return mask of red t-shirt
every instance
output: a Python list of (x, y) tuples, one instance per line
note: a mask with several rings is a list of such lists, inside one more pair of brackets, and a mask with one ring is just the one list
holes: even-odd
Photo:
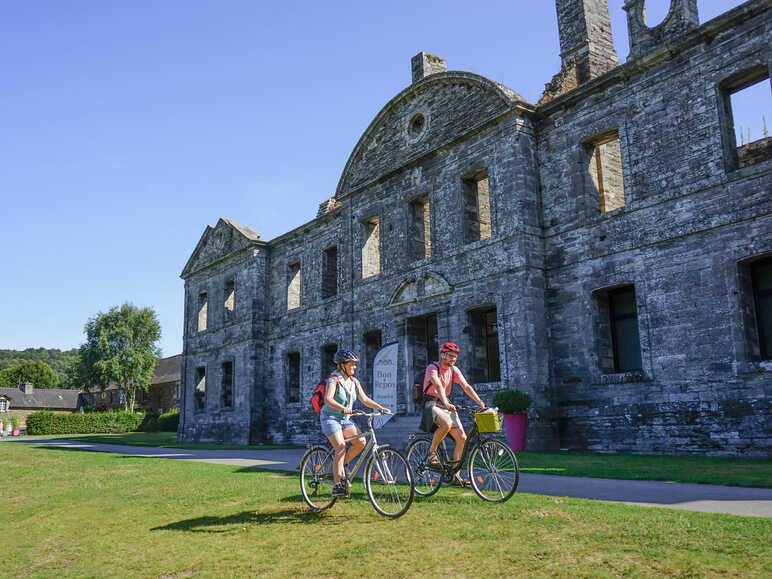
[(461, 384), (463, 377), (462, 372), (455, 366), (451, 366), (448, 370), (443, 370), (441, 362), (437, 362), (429, 365), (426, 369), (424, 377), (423, 386), (426, 395), (433, 396), (439, 398), (435, 385), (431, 381), (433, 377), (437, 377), (444, 388), (446, 396), (449, 397), (451, 392), (453, 383)]

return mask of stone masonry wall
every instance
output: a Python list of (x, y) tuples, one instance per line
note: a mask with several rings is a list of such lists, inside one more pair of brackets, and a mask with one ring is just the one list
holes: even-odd
[[(770, 70), (770, 0), (753, 0), (699, 27), (689, 11), (682, 27), (664, 27), (653, 36), (631, 39), (640, 52), (624, 65), (613, 68), (603, 0), (558, 0), (562, 50), (575, 46), (600, 59), (585, 78), (564, 68), (536, 108), (503, 86), (470, 73), (445, 72), (444, 64), (425, 68), (382, 109), (357, 143), (344, 169), (335, 197), (322, 203), (316, 219), (265, 244), (249, 229), (223, 219), (206, 231), (184, 271), (186, 299), (181, 436), (183, 440), (302, 442), (319, 436), (318, 418), (307, 403), (318, 379), (330, 372), (330, 351), (344, 346), (360, 353), (359, 377), (369, 392), (373, 345), (399, 341), (397, 413), (390, 433), (401, 438), (419, 422), (410, 395), (415, 376), (429, 360), (428, 339), (457, 341), (463, 350), (458, 365), (467, 376), (480, 371), (481, 313), (495, 308), (501, 381), (473, 384), (488, 403), (501, 388), (520, 388), (535, 398), (529, 414), (528, 449), (615, 452), (768, 456), (772, 447), (771, 408), (772, 362), (760, 360), (749, 274), (752, 261), (772, 254), (771, 160), (762, 156), (739, 168), (727, 110), (727, 89), (748, 71)], [(634, 287), (641, 368), (615, 373), (611, 333), (611, 298), (616, 288)], [(466, 241), (465, 179), (488, 174), (490, 237)], [(619, 138), (601, 157), (614, 168), (607, 177), (614, 192), (624, 191), (624, 199), (603, 210), (589, 160), (594, 145)], [(377, 270), (363, 276), (363, 252), (371, 219), (378, 219)], [(219, 372), (226, 359), (234, 362), (234, 408), (222, 409)], [(198, 366), (207, 366), (206, 410), (194, 411), (194, 379)], [(299, 354), (299, 399), (289, 399), (289, 353)], [(223, 318), (224, 283), (235, 278), (236, 305), (232, 319)], [(196, 331), (199, 292), (209, 295), (208, 330)], [(323, 273), (329, 255), (337, 255), (337, 293), (329, 296), (330, 276)], [(422, 251), (417, 209), (428, 205), (422, 223), (429, 228), (430, 252)], [(291, 267), (298, 270), (297, 303), (288, 302)], [(690, 0), (673, 4), (684, 11), (694, 4)], [(581, 13), (589, 19), (582, 23), (570, 22)], [(572, 66), (571, 54), (563, 54), (564, 64)]]
[[(719, 85), (725, 78), (769, 60), (769, 13), (725, 23), (709, 39), (692, 42), (668, 58), (647, 62), (645, 57), (628, 63), (591, 90), (568, 95), (542, 108), (539, 154), (546, 238), (547, 290), (553, 382), (558, 402), (561, 447), (584, 450), (633, 452), (768, 455), (772, 446), (769, 420), (772, 365), (754, 364), (747, 357), (741, 316), (743, 291), (738, 282), (740, 261), (772, 251), (772, 229), (769, 162), (730, 171), (724, 155)], [(597, 289), (635, 284), (643, 368), (642, 375), (604, 374), (601, 369)], [(596, 190), (582, 163), (582, 140), (611, 129), (619, 130), (627, 206), (610, 214), (599, 213)]]

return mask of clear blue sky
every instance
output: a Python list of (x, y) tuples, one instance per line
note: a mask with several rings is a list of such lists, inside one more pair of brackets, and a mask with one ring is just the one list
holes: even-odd
[[(161, 322), (163, 355), (182, 352), (183, 284), (178, 276), (206, 226), (225, 216), (251, 227), (267, 241), (314, 218), (318, 203), (332, 195), (348, 156), (370, 121), (388, 100), (410, 83), (410, 57), (422, 50), (445, 57), (449, 69), (471, 71), (503, 83), (534, 103), (560, 65), (555, 9), (553, 1), (462, 1), (326, 2), (217, 0), (1, 0), (0, 5), (0, 224), (0, 348), (53, 347), (67, 350), (84, 342), (83, 327), (89, 317), (127, 301), (154, 308)], [(623, 0), (609, 0), (619, 59), (624, 61), (628, 52)], [(698, 0), (702, 23), (742, 2), (729, 0)], [(649, 0), (650, 24), (665, 16), (667, 0)]]

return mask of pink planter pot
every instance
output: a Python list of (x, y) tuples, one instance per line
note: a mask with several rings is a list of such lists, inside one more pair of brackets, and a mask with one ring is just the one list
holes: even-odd
[(503, 420), (507, 441), (510, 447), (514, 451), (520, 451), (524, 450), (526, 444), (527, 414), (503, 414)]

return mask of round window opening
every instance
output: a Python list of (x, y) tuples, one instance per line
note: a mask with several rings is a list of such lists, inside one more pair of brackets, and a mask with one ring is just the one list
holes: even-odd
[(425, 120), (423, 114), (419, 113), (412, 117), (409, 123), (408, 131), (410, 136), (414, 138), (420, 135), (423, 131), (425, 127)]

